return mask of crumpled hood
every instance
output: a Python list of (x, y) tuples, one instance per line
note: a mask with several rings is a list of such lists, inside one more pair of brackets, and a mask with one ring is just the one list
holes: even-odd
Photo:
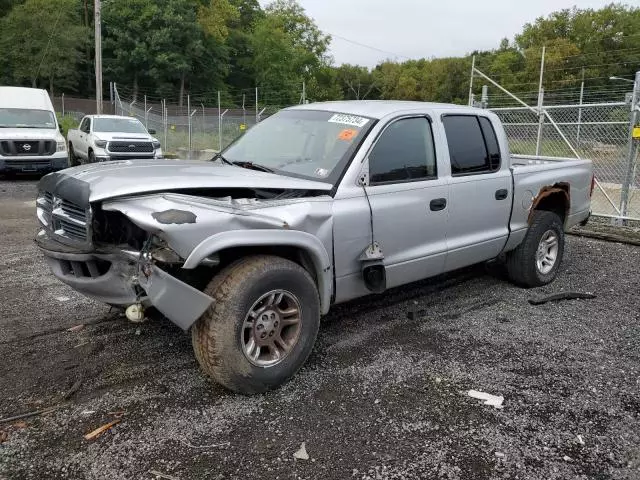
[(11, 140), (62, 140), (62, 136), (57, 129), (53, 128), (0, 128), (0, 140), (6, 139)]
[(39, 189), (58, 194), (62, 197), (81, 205), (91, 202), (107, 199), (154, 192), (167, 192), (175, 190), (211, 188), (248, 188), (314, 190), (328, 191), (332, 189), (331, 184), (279, 175), (227, 165), (217, 162), (170, 160), (124, 160), (73, 167), (47, 175), (40, 180)]

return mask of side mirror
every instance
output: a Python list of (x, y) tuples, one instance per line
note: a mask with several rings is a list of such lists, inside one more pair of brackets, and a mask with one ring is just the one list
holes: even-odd
[(148, 129), (148, 133), (151, 135), (155, 135), (156, 134), (156, 130), (154, 129)]
[(60, 133), (64, 134), (62, 133), (64, 133), (62, 125), (58, 125)]

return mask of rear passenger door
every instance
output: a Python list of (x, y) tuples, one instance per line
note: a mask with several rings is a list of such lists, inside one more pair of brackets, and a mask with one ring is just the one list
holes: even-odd
[(381, 133), (368, 154), (369, 185), (366, 189), (371, 206), (374, 238), (383, 250), (389, 288), (438, 274), (443, 271), (446, 253), (447, 201), (448, 186), (446, 179), (439, 178), (431, 120), (424, 116), (410, 116), (391, 121)]
[(496, 135), (489, 118), (481, 115), (446, 114), (441, 117), (448, 145), (451, 168), (451, 176), (449, 188), (449, 222), (447, 230), (448, 253), (445, 267), (447, 271), (487, 260), (496, 257), (502, 250), (508, 237), (508, 225), (512, 204), (512, 190), (511, 171), (502, 164), (508, 159), (502, 158)]

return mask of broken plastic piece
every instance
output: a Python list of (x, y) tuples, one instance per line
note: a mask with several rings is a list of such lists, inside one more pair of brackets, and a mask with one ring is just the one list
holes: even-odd
[(294, 458), (302, 460), (308, 460), (309, 456), (306, 450), (305, 442), (302, 442), (302, 443), (299, 449), (293, 454)]
[(563, 292), (542, 297), (535, 299), (529, 299), (529, 303), (532, 305), (540, 305), (549, 302), (564, 300), (581, 299), (595, 299), (596, 295), (588, 293), (574, 292)]
[(502, 404), (504, 400), (504, 396), (497, 396), (486, 393), (481, 391), (469, 390), (467, 393), (470, 397), (475, 398), (480, 400), (484, 400), (484, 405), (489, 405), (499, 409), (503, 408)]

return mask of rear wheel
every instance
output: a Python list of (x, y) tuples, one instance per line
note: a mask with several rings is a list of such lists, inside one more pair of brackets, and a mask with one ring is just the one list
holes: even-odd
[(248, 257), (231, 265), (217, 275), (204, 291), (215, 299), (211, 306), (192, 328), (192, 343), (197, 360), (205, 373), (230, 390), (247, 394), (261, 393), (284, 384), (299, 370), (310, 354), (319, 328), (320, 312), (318, 293), (314, 282), (309, 273), (297, 264), (284, 258), (264, 255)]
[(507, 270), (510, 278), (514, 283), (526, 287), (535, 287), (545, 285), (553, 281), (557, 275), (564, 253), (565, 239), (562, 221), (557, 214), (547, 211), (534, 211), (531, 223), (523, 242), (513, 251), (508, 254), (507, 261)]
[(69, 162), (70, 166), (76, 166), (80, 165), (78, 158), (75, 154), (75, 152), (72, 144), (69, 144), (68, 150)]

